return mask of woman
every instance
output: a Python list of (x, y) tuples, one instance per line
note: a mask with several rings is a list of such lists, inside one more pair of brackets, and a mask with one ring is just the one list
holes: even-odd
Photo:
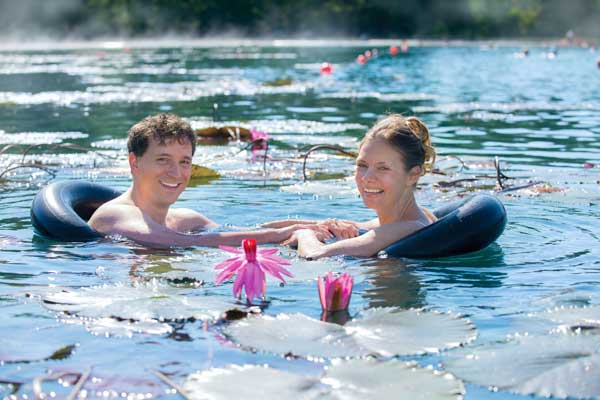
[[(356, 236), (329, 244), (322, 243), (313, 231), (305, 229), (296, 231), (284, 244), (297, 245), (299, 255), (313, 259), (321, 257), (339, 255), (362, 256), (371, 256), (400, 239), (434, 222), (436, 218), (432, 213), (417, 204), (414, 195), (414, 189), (420, 177), (432, 166), (435, 159), (435, 151), (431, 143), (428, 130), (424, 123), (415, 117), (404, 118), (400, 115), (392, 114), (376, 123), (366, 134), (359, 147), (359, 152), (356, 162), (356, 184), (365, 205), (376, 212), (377, 218), (367, 222), (348, 224), (347, 220), (336, 224), (330, 221), (330, 225), (338, 225), (338, 231), (344, 231), (346, 236)], [(357, 236), (357, 229), (368, 229), (367, 233)]]

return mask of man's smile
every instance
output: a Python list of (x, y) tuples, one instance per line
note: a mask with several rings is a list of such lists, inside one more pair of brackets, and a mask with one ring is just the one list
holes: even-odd
[(159, 179), (160, 184), (170, 189), (174, 189), (178, 188), (181, 184), (182, 183), (170, 183), (160, 180)]

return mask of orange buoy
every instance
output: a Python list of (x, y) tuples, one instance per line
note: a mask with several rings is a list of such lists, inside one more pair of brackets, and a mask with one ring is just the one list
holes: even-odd
[(389, 51), (390, 55), (395, 56), (399, 53), (399, 50), (397, 46), (393, 45), (391, 47), (390, 45)]
[(330, 63), (326, 62), (323, 62), (321, 65), (320, 69), (320, 73), (326, 75), (328, 75), (332, 73), (333, 71), (333, 67)]
[(358, 63), (362, 65), (364, 65), (365, 64), (367, 60), (365, 56), (362, 54), (361, 54), (357, 56), (356, 61)]

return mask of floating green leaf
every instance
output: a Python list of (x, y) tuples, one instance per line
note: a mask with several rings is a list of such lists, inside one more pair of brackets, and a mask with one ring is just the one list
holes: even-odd
[(362, 357), (370, 354), (386, 356), (421, 354), (454, 347), (473, 340), (476, 335), (474, 327), (468, 320), (447, 314), (414, 310), (398, 310), (391, 308), (378, 308), (364, 311), (355, 319), (344, 326), (316, 320), (301, 314), (281, 314), (275, 317), (266, 315), (242, 320), (231, 324), (223, 329), (224, 333), (236, 343), (244, 347), (280, 354), (293, 354), (297, 356), (334, 358), (339, 357)]

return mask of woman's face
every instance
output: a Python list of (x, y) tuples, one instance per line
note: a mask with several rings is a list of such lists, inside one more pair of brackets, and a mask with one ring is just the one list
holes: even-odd
[(364, 143), (360, 149), (356, 163), (356, 184), (365, 205), (369, 208), (376, 210), (391, 210), (396, 207), (406, 191), (412, 191), (420, 176), (420, 167), (413, 167), (408, 173), (401, 154), (385, 141), (381, 139), (373, 139)]

